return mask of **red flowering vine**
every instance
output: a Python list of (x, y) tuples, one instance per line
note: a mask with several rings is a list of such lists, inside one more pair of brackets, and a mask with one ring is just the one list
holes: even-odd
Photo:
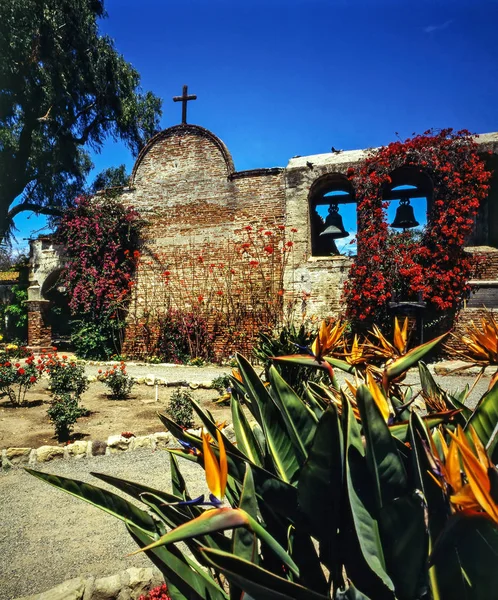
[(132, 278), (140, 253), (137, 249), (142, 223), (137, 213), (132, 209), (124, 207), (114, 200), (107, 198), (102, 202), (95, 202), (85, 197), (81, 197), (76, 200), (75, 207), (67, 211), (60, 224), (57, 235), (59, 243), (63, 245), (67, 258), (62, 280), (68, 291), (69, 305), (73, 314), (85, 314), (98, 316), (103, 314), (110, 315), (118, 309), (127, 297), (132, 286)]
[[(357, 242), (358, 252), (350, 271), (344, 290), (348, 318), (357, 322), (382, 321), (387, 314), (388, 303), (400, 289), (407, 298), (415, 297), (420, 293), (430, 308), (440, 311), (456, 308), (468, 290), (467, 282), (473, 269), (472, 257), (465, 253), (464, 245), (473, 228), (474, 220), (481, 201), (487, 196), (490, 174), (477, 151), (477, 144), (467, 131), (454, 132), (449, 128), (436, 133), (430, 131), (403, 142), (394, 142), (374, 153), (356, 168), (349, 169), (347, 175), (355, 188), (358, 201), (358, 227)], [(419, 242), (409, 232), (392, 234), (388, 229), (386, 218), (387, 202), (383, 201), (383, 191), (392, 184), (391, 173), (402, 167), (414, 168), (430, 177), (433, 185), (433, 195), (426, 226)]]

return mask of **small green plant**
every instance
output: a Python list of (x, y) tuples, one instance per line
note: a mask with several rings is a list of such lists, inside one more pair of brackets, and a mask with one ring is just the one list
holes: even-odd
[(180, 389), (176, 389), (172, 394), (171, 398), (168, 404), (167, 411), (173, 420), (178, 423), (181, 427), (188, 428), (192, 427), (194, 423), (193, 419), (194, 415), (191, 400), (192, 402), (192, 397), (190, 393), (185, 390)]
[(147, 363), (152, 364), (159, 364), (163, 362), (163, 359), (159, 356), (150, 356), (145, 359), (146, 364)]
[(8, 397), (10, 401), (15, 407), (22, 406), (25, 402), (26, 391), (35, 384), (39, 377), (43, 368), (34, 365), (35, 357), (31, 355), (21, 362), (12, 362), (17, 359), (12, 359), (7, 352), (2, 352), (0, 356), (0, 395)]
[(226, 405), (230, 405), (231, 393), (231, 380), (229, 375), (225, 374), (217, 377), (213, 379), (211, 384), (213, 388), (217, 390), (220, 397), (214, 401), (218, 404)]
[(58, 441), (63, 442), (68, 440), (74, 425), (79, 417), (85, 415), (89, 411), (80, 405), (81, 396), (88, 387), (89, 383), (84, 370), (84, 366), (68, 359), (66, 355), (59, 356), (55, 351), (41, 356), (41, 366), (47, 373), (49, 377), (50, 390), (53, 397), (53, 401), (47, 411), (48, 417), (53, 424)]
[(110, 397), (114, 399), (126, 399), (129, 395), (132, 388), (136, 381), (126, 373), (126, 365), (122, 361), (119, 367), (114, 366), (103, 373), (99, 372), (99, 379), (111, 390)]
[(61, 357), (55, 352), (41, 357), (44, 361), (44, 367), (49, 376), (50, 388), (55, 401), (57, 401), (68, 395), (73, 397), (78, 403), (83, 393), (87, 390), (89, 384), (88, 379), (85, 373), (84, 365), (69, 360), (65, 354)]
[(112, 342), (113, 336), (113, 330), (118, 328), (116, 325), (104, 320), (100, 323), (90, 322), (80, 319), (71, 322), (72, 331), (71, 342), (78, 357), (88, 359), (106, 360), (116, 352)]
[(224, 395), (228, 391), (231, 386), (231, 382), (229, 374), (224, 374), (217, 377), (212, 380), (212, 387), (217, 390), (220, 395)]
[(70, 394), (62, 394), (52, 403), (47, 412), (50, 420), (54, 425), (55, 429), (55, 433), (59, 442), (63, 442), (68, 441), (74, 425), (79, 417), (84, 416), (88, 411), (84, 408), (80, 406), (78, 400)]
[(195, 357), (191, 359), (190, 358), (189, 365), (193, 366), (202, 367), (205, 365), (205, 361), (203, 358), (199, 357)]

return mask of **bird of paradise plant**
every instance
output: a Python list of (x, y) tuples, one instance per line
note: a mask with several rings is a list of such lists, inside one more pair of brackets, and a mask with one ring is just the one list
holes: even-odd
[[(300, 397), (272, 366), (264, 382), (245, 358), (237, 356), (240, 378), (233, 378), (231, 407), (236, 443), (231, 443), (209, 414), (192, 399), (192, 406), (207, 431), (200, 436), (192, 435), (163, 414), (159, 418), (183, 445), (170, 451), (171, 491), (166, 492), (107, 475), (95, 475), (142, 502), (154, 516), (115, 494), (80, 482), (29, 470), (34, 475), (121, 518), (140, 547), (163, 572), (172, 600), (284, 600), (451, 600), (467, 598), (489, 600), (498, 588), (498, 530), (493, 459), (498, 427), (498, 384), (493, 387), (473, 411), (465, 407), (421, 416), (404, 406), (408, 418), (400, 420), (391, 383), (428, 354), (437, 341), (432, 341), (391, 360), (381, 368), (390, 385), (384, 386), (366, 364), (365, 377), (349, 363), (322, 355), (332, 331), (326, 328), (310, 359), (332, 360), (357, 377), (347, 395), (332, 382), (311, 383)], [(225, 496), (226, 506), (192, 501), (179, 467), (179, 459), (196, 462), (205, 469), (208, 486), (213, 497)], [(439, 395), (441, 402), (459, 402), (454, 396), (444, 396), (422, 366), (420, 371), (427, 394)], [(184, 540), (192, 555), (179, 551), (174, 544)]]

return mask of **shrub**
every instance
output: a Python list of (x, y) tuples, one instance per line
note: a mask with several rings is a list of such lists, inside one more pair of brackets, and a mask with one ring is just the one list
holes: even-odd
[(162, 316), (160, 323), (160, 336), (158, 342), (159, 352), (166, 362), (185, 363), (197, 359), (210, 362), (214, 358), (213, 338), (210, 334), (206, 318), (200, 314), (184, 311), (170, 310)]
[(91, 320), (87, 321), (83, 319), (75, 320), (71, 322), (72, 331), (71, 338), (71, 343), (77, 356), (86, 359), (105, 360), (110, 358), (115, 352), (115, 346), (113, 343), (113, 332), (117, 325), (111, 325), (101, 317), (101, 322), (96, 322)]
[(68, 357), (64, 355), (61, 357), (56, 352), (43, 356), (45, 369), (49, 376), (49, 380), (51, 391), (56, 401), (61, 400), (63, 397), (70, 396), (78, 402), (83, 394), (88, 388), (89, 383), (85, 372), (84, 365), (72, 361), (68, 361)]
[(70, 394), (64, 394), (57, 396), (56, 400), (50, 406), (47, 411), (50, 420), (54, 425), (55, 429), (55, 433), (59, 442), (63, 442), (68, 440), (74, 425), (79, 417), (84, 416), (88, 411), (79, 405), (78, 399)]
[(225, 374), (217, 377), (212, 380), (212, 387), (218, 391), (218, 393), (221, 397), (214, 401), (218, 404), (230, 406), (231, 390), (232, 382), (230, 376)]
[(191, 394), (185, 390), (177, 389), (172, 393), (168, 406), (167, 411), (173, 420), (178, 423), (181, 427), (188, 428), (192, 427), (194, 423), (194, 414), (191, 402), (192, 398)]
[(22, 361), (18, 359), (11, 358), (7, 352), (0, 353), (0, 394), (8, 397), (11, 403), (16, 407), (24, 404), (27, 390), (33, 386), (40, 377), (43, 367), (34, 364), (35, 358), (32, 354)]
[(229, 375), (224, 374), (217, 377), (212, 380), (212, 387), (218, 391), (219, 395), (223, 395), (227, 393), (231, 386), (231, 380)]
[(126, 365), (121, 361), (120, 367), (114, 366), (106, 371), (101, 375), (99, 371), (99, 380), (103, 382), (111, 391), (110, 397), (114, 399), (126, 399), (129, 395), (132, 388), (136, 381), (126, 373)]
[(85, 415), (88, 411), (79, 404), (82, 395), (88, 387), (89, 383), (85, 373), (84, 366), (73, 361), (69, 361), (67, 356), (59, 357), (56, 351), (42, 356), (43, 366), (49, 377), (50, 388), (53, 398), (51, 405), (46, 412), (55, 429), (56, 436), (60, 442), (68, 440), (74, 425), (79, 417)]

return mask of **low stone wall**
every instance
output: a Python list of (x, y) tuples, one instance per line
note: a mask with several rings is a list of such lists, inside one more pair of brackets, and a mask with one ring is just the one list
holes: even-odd
[(130, 568), (115, 575), (97, 579), (90, 577), (85, 579), (80, 577), (69, 580), (47, 591), (37, 594), (18, 598), (15, 600), (137, 600), (141, 595), (145, 595), (152, 589), (161, 585), (164, 581), (160, 571), (155, 568)]
[(56, 459), (76, 459), (89, 458), (93, 456), (109, 455), (125, 451), (148, 448), (153, 450), (176, 446), (176, 441), (170, 432), (158, 432), (150, 435), (125, 437), (121, 435), (114, 435), (109, 437), (106, 442), (100, 441), (79, 441), (63, 446), (52, 446), (46, 445), (35, 449), (27, 447), (11, 447), (1, 450), (0, 463), (2, 468), (6, 469), (20, 465), (33, 465), (50, 461)]
[[(142, 449), (148, 449), (152, 450), (179, 447), (177, 441), (171, 433), (163, 431), (143, 436), (129, 436), (117, 435), (109, 436), (106, 442), (100, 441), (79, 441), (63, 446), (53, 446), (45, 445), (35, 449), (27, 447), (9, 447), (0, 451), (0, 467), (5, 470), (17, 466), (34, 465), (51, 461), (55, 459), (81, 459)], [(224, 429), (224, 433), (231, 442), (235, 440), (233, 425), (229, 424)], [(187, 429), (190, 434), (201, 436), (201, 429)]]

